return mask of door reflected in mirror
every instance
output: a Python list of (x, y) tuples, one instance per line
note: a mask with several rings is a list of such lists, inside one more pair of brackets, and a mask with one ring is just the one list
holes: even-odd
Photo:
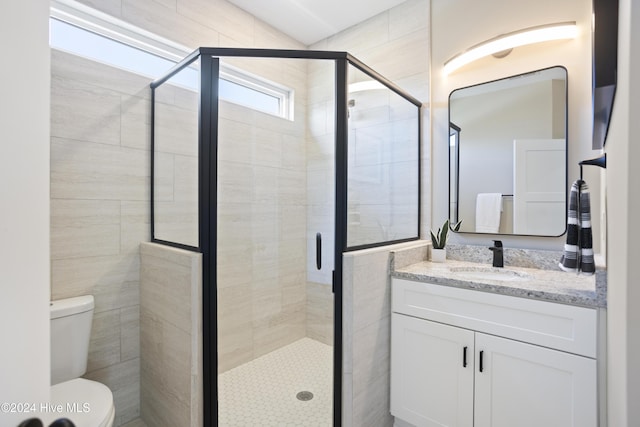
[(459, 232), (516, 235), (559, 236), (566, 231), (567, 193), (567, 73), (564, 67), (554, 67), (455, 90), (449, 96), (449, 159), (450, 181), (449, 189), (450, 219), (452, 223), (463, 220)]

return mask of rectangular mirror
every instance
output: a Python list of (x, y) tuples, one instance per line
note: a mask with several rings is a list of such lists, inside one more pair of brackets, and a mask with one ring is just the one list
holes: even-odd
[(462, 220), (459, 232), (512, 235), (559, 236), (566, 232), (567, 195), (567, 69), (558, 66), (455, 90), (449, 95), (449, 168), (450, 172), (449, 215), (452, 224)]

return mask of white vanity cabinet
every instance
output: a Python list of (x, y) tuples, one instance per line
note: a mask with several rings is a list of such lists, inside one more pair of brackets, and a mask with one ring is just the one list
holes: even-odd
[(391, 411), (396, 418), (415, 426), (536, 427), (597, 427), (596, 309), (592, 309), (393, 278), (392, 290)]
[[(416, 426), (473, 426), (474, 376), (473, 362), (474, 354), (474, 332), (464, 329), (399, 314), (392, 313), (391, 384), (391, 414)], [(463, 365), (466, 351), (466, 367)]]

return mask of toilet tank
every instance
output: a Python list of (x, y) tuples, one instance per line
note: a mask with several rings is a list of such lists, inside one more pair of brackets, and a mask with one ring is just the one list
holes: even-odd
[(94, 305), (94, 299), (92, 295), (77, 297), (52, 301), (50, 305), (51, 325), (51, 385), (55, 384), (82, 376), (86, 371)]

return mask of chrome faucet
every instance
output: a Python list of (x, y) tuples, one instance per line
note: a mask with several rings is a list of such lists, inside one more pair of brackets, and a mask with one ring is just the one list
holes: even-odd
[(494, 246), (488, 248), (493, 252), (493, 267), (497, 267), (501, 268), (504, 267), (503, 254), (503, 246), (501, 241), (499, 240), (494, 240)]

